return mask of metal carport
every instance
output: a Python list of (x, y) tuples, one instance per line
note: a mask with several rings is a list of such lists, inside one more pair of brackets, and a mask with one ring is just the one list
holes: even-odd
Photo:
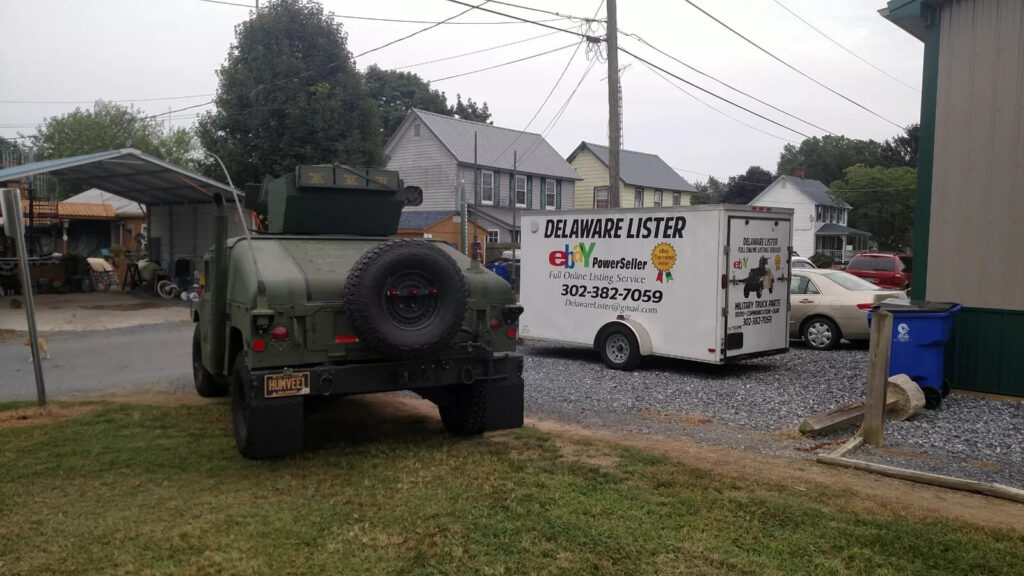
[[(234, 203), (233, 189), (224, 184), (181, 168), (132, 148), (122, 149), (19, 165), (0, 170), (0, 184), (39, 174), (48, 174), (61, 179), (100, 189), (146, 206), (151, 257), (157, 258), (166, 269), (170, 270), (177, 258), (190, 258), (199, 270), (203, 255), (213, 242), (213, 196), (217, 193), (223, 194), (225, 201)], [(229, 219), (229, 236), (244, 234), (245, 223), (241, 222), (237, 211), (232, 208)]]

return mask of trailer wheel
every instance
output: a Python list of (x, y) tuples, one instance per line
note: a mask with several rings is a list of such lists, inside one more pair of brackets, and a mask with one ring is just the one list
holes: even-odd
[(487, 389), (485, 385), (479, 383), (471, 385), (455, 385), (450, 387), (452, 399), (446, 404), (438, 408), (443, 425), (448, 432), (457, 435), (475, 435), (484, 432), (486, 423)]
[(639, 364), (641, 357), (638, 341), (632, 331), (622, 326), (612, 326), (606, 330), (599, 346), (602, 359), (607, 366), (613, 369), (631, 371)]
[(217, 378), (202, 365), (201, 350), (201, 338), (199, 325), (196, 324), (193, 341), (192, 359), (193, 365), (194, 385), (198, 394), (203, 397), (220, 397), (225, 395), (229, 389), (229, 383)]
[(232, 415), (235, 439), (239, 452), (245, 457), (256, 460), (280, 457), (300, 452), (303, 448), (304, 403), (303, 397), (276, 399), (270, 405), (257, 405), (254, 398), (259, 387), (253, 385), (251, 377), (245, 362), (244, 354), (239, 353), (236, 358), (231, 381)]
[(342, 304), (360, 341), (383, 354), (395, 358), (417, 358), (427, 356), (452, 342), (463, 322), (468, 298), (468, 289), (463, 272), (453, 258), (433, 244), (421, 240), (399, 239), (381, 243), (365, 252), (352, 268), (345, 286)]

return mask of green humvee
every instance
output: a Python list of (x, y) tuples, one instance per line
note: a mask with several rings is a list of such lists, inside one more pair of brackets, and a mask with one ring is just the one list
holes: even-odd
[(225, 200), (216, 195), (215, 243), (204, 259), (205, 285), (194, 320), (193, 363), (196, 391), (208, 398), (231, 393), (235, 437), (240, 453), (254, 459), (280, 457), (303, 449), (304, 405), (323, 397), (409, 389), (437, 404), (445, 428), (456, 434), (468, 434), (523, 425), (523, 357), (516, 352), (518, 318), (522, 311), (508, 283), (441, 241), (395, 238), (402, 207), (422, 202), (422, 190), (403, 186), (396, 171), (338, 166), (299, 166), (294, 174), (266, 180), (246, 194), (245, 206), (266, 217), (266, 231), (228, 240)]

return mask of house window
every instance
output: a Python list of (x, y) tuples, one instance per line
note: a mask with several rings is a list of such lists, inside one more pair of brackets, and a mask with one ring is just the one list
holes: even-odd
[(545, 181), (545, 208), (556, 208), (556, 181), (550, 179)]
[(654, 198), (653, 205), (656, 207), (661, 207), (663, 204), (663, 191), (655, 189), (654, 194)]
[(644, 189), (641, 187), (636, 187), (635, 192), (634, 207), (643, 207), (644, 203)]
[(488, 230), (486, 239), (487, 243), (499, 243), (499, 230)]
[(824, 207), (819, 205), (817, 206), (816, 207), (816, 221), (820, 222), (824, 221)]
[(481, 202), (484, 204), (494, 204), (494, 174), (490, 171), (481, 171)]
[(415, 137), (416, 137), (420, 136), (421, 126), (420, 122), (415, 122), (413, 128), (413, 132)]
[(515, 187), (516, 205), (520, 207), (526, 207), (527, 191), (527, 177), (523, 176), (517, 175), (515, 181)]
[(521, 240), (521, 235), (520, 230), (510, 231), (511, 241), (515, 243), (519, 243)]
[(594, 208), (600, 209), (605, 207), (605, 209), (610, 207), (609, 200), (609, 187), (605, 186), (594, 188)]
[(680, 206), (681, 204), (681, 193), (679, 192), (674, 192), (673, 194), (672, 201), (672, 205), (675, 206)]

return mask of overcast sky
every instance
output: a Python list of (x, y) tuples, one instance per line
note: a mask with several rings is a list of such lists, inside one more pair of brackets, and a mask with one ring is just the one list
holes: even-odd
[[(203, 102), (211, 97), (171, 98), (215, 93), (217, 71), (234, 39), (234, 26), (249, 16), (247, 8), (188, 0), (0, 0), (0, 17), (6, 34), (0, 54), (0, 101), (77, 101), (81, 103), (0, 103), (0, 136), (30, 133), (46, 117), (65, 113), (98, 99), (117, 100), (160, 99), (134, 103), (153, 115)], [(877, 14), (885, 0), (694, 0), (698, 5), (803, 72), (900, 126), (918, 121), (923, 44)], [(783, 110), (837, 134), (881, 141), (900, 129), (807, 80), (729, 32), (681, 0), (619, 0), (620, 33), (637, 34), (657, 48)], [(633, 57), (621, 53), (624, 108), (624, 148), (659, 155), (691, 181), (738, 174), (754, 163), (773, 171), (786, 139), (798, 143), (803, 137), (686, 86), (691, 93), (729, 115), (775, 136), (764, 134), (715, 112), (666, 82)], [(570, 48), (506, 67), (431, 83), (454, 100), (456, 92), (488, 103), (496, 125), (522, 130), (538, 109), (574, 52)], [(552, 30), (524, 23), (491, 25), (444, 25), (356, 60), (358, 67), (398, 68), (546, 34)], [(422, 28), (426, 25), (346, 19), (346, 15), (436, 21), (458, 14), (465, 7), (443, 0), (383, 0), (376, 2), (325, 0), (322, 4), (342, 20), (354, 55)], [(607, 144), (607, 62), (596, 64), (546, 138), (558, 151), (567, 156), (581, 140)], [(430, 81), (573, 44), (575, 37), (561, 32), (471, 56), (406, 69)], [(620, 46), (686, 79), (811, 137), (825, 132), (766, 107), (701, 76), (624, 35)], [(542, 133), (587, 70), (587, 54), (579, 50), (560, 84), (528, 130)], [(574, 16), (593, 16), (600, 0), (509, 0)], [(914, 88), (908, 88), (842, 50), (781, 8), (780, 3), (871, 63)], [(535, 20), (554, 17), (489, 3), (488, 7)], [(476, 11), (457, 18), (456, 22), (491, 22), (505, 19)], [(199, 109), (170, 114), (174, 125), (188, 126)], [(560, 20), (549, 25), (580, 30), (578, 21)]]

